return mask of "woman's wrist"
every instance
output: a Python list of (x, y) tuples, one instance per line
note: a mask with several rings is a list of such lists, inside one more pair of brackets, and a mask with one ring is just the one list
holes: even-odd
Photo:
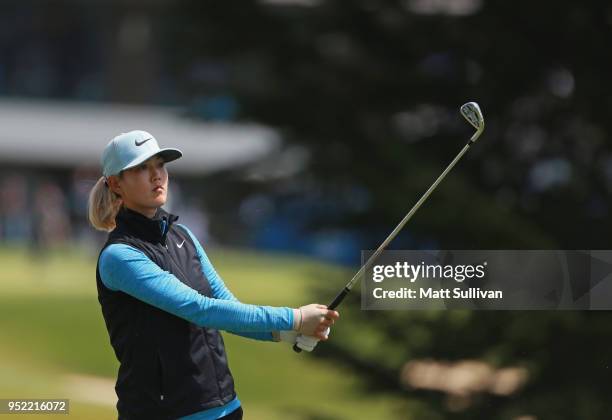
[(296, 309), (293, 309), (294, 319), (293, 326), (293, 330), (296, 331), (300, 331), (300, 330), (302, 326), (303, 319), (301, 318), (303, 317), (302, 312), (300, 308)]

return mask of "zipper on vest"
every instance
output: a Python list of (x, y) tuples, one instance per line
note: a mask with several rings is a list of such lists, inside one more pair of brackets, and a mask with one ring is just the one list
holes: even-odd
[(157, 355), (158, 361), (159, 381), (160, 401), (164, 401), (164, 392), (163, 373), (163, 369), (161, 361), (161, 357), (159, 354), (159, 350)]
[(166, 248), (167, 250), (167, 236), (169, 228), (169, 224), (165, 218), (160, 221), (161, 238), (161, 242)]

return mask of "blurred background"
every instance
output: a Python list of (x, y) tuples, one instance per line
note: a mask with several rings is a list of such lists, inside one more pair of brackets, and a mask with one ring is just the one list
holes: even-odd
[[(135, 128), (150, 131), (162, 145), (179, 147), (186, 156), (168, 166), (172, 184), (166, 209), (180, 217), (200, 239), (229, 288), (244, 302), (286, 306), (329, 302), (359, 267), (361, 249), (375, 249), (466, 142), (474, 130), (459, 116), (458, 107), (469, 100), (479, 101), (487, 123), (486, 132), (393, 243), (395, 249), (610, 249), (612, 175), (612, 85), (606, 80), (612, 72), (612, 4), (605, 1), (366, 0), (122, 1), (7, 1), (0, 5), (0, 398), (71, 398), (71, 416), (80, 419), (116, 419), (114, 383), (117, 368), (95, 293), (95, 264), (106, 234), (92, 230), (86, 221), (86, 195), (100, 175), (100, 151), (113, 136)], [(606, 312), (360, 311), (360, 293), (353, 293), (341, 308), (342, 319), (313, 354), (294, 354), (288, 346), (257, 342), (224, 333), (238, 394), (248, 419), (610, 419), (612, 317)]]

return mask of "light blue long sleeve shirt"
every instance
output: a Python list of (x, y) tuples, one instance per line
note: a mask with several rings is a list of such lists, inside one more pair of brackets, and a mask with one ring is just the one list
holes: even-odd
[[(231, 333), (253, 339), (265, 341), (273, 341), (272, 331), (289, 330), (293, 328), (293, 309), (286, 307), (259, 306), (241, 303), (227, 288), (221, 278), (217, 273), (200, 243), (185, 225), (175, 224), (186, 231), (194, 242), (203, 272), (208, 280), (213, 294), (212, 298), (204, 296), (183, 283), (172, 274), (162, 269), (139, 250), (126, 244), (112, 244), (105, 248), (100, 257), (99, 264), (100, 277), (105, 286), (111, 290), (121, 291), (156, 307), (182, 318), (199, 326), (225, 330)], [(233, 401), (223, 406), (202, 411), (183, 418), (190, 420), (213, 420), (228, 414), (240, 406), (237, 396)]]

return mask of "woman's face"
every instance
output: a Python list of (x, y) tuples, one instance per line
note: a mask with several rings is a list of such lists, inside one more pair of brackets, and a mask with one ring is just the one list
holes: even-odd
[(158, 208), (165, 204), (167, 198), (168, 176), (164, 160), (158, 156), (154, 156), (137, 166), (123, 171), (122, 177), (114, 176), (109, 177), (109, 184), (114, 192), (118, 194), (122, 197), (123, 203), (126, 207), (139, 212), (150, 218), (154, 216)]

